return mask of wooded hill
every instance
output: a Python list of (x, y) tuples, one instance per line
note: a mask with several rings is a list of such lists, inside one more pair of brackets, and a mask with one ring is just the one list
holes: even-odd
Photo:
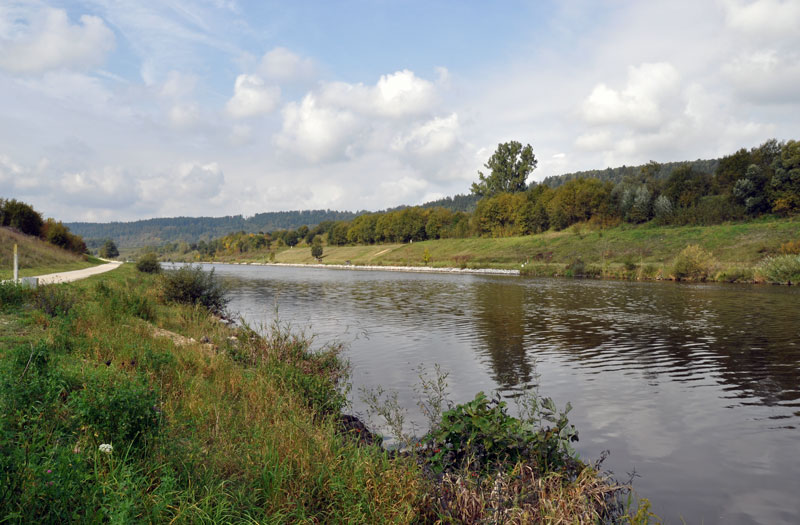
[(90, 249), (102, 243), (103, 239), (112, 239), (121, 248), (138, 248), (146, 246), (155, 246), (183, 241), (190, 243), (209, 240), (235, 232), (257, 233), (279, 230), (294, 229), (303, 225), (314, 225), (328, 221), (344, 221), (351, 220), (363, 212), (348, 212), (328, 210), (304, 210), (260, 213), (247, 218), (241, 215), (218, 217), (188, 217), (158, 218), (128, 222), (95, 223), (83, 222), (67, 223), (69, 229), (85, 238)]

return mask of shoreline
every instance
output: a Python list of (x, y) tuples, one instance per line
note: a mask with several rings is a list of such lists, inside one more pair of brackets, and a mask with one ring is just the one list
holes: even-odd
[[(207, 261), (186, 263), (180, 262), (183, 264), (222, 264), (252, 266), (266, 266), (289, 267), (312, 268), (342, 270), (383, 271), (418, 273), (437, 273), (462, 275), (467, 274), (486, 275), (521, 276), (520, 270), (484, 268), (474, 268), (434, 267), (396, 266), (364, 265), (320, 264), (286, 263), (235, 262)], [(175, 261), (169, 263), (173, 264), (181, 261)]]

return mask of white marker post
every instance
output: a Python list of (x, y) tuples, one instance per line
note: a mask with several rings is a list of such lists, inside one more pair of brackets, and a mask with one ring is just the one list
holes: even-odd
[(15, 284), (18, 283), (18, 246), (15, 242), (14, 246), (13, 257), (13, 281)]

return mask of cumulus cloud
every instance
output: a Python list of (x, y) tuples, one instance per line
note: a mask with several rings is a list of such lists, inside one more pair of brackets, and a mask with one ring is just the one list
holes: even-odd
[(102, 64), (108, 54), (115, 46), (114, 34), (98, 16), (82, 15), (79, 24), (71, 24), (65, 10), (46, 8), (25, 23), (15, 23), (14, 30), (10, 36), (0, 36), (0, 67), (14, 73), (29, 74), (58, 69), (88, 69)]
[(618, 124), (642, 127), (652, 127), (661, 124), (664, 118), (663, 104), (671, 97), (678, 93), (679, 83), (679, 73), (672, 64), (663, 63), (645, 63), (637, 67), (629, 67), (627, 85), (621, 90), (615, 90), (602, 83), (597, 85), (583, 102), (582, 115), (589, 124)]
[(322, 105), (313, 94), (307, 94), (300, 103), (292, 102), (285, 107), (283, 113), (283, 127), (281, 133), (277, 136), (276, 141), (279, 146), (300, 155), (310, 161), (315, 162), (342, 157), (353, 134), (358, 128), (359, 122), (355, 115), (348, 111)]
[(454, 113), (447, 117), (437, 117), (413, 127), (410, 132), (397, 137), (392, 144), (392, 148), (397, 151), (405, 151), (415, 154), (425, 156), (440, 154), (448, 151), (455, 147), (459, 141), (459, 123), (458, 114)]
[(259, 76), (243, 74), (236, 77), (233, 97), (227, 102), (226, 107), (229, 114), (235, 118), (246, 118), (271, 112), (278, 104), (280, 97), (280, 87), (267, 85)]
[(106, 166), (99, 169), (92, 169), (81, 171), (64, 173), (59, 177), (58, 184), (60, 195), (60, 200), (70, 203), (111, 210), (129, 207), (135, 203), (139, 194), (138, 184), (135, 178), (124, 168), (116, 166)]
[(314, 77), (315, 73), (315, 69), (314, 62), (309, 58), (303, 58), (287, 49), (282, 47), (276, 47), (264, 55), (260, 62), (258, 70), (264, 77), (280, 81), (297, 81), (308, 80)]
[(417, 77), (412, 71), (403, 70), (387, 75), (382, 75), (375, 86), (369, 86), (362, 83), (353, 84), (342, 82), (335, 82), (324, 85), (320, 95), (321, 101), (326, 104), (352, 110), (368, 115), (397, 118), (401, 117), (419, 115), (431, 110), (436, 100), (436, 90), (433, 82)]

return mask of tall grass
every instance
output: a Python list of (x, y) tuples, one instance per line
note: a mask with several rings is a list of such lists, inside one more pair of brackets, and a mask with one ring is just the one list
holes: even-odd
[[(194, 523), (247, 522), (409, 523), (416, 518), (420, 484), (414, 464), (391, 459), (376, 447), (360, 447), (338, 433), (336, 416), (342, 400), (331, 378), (342, 374), (334, 353), (312, 351), (309, 341), (278, 328), (266, 339), (247, 329), (230, 329), (195, 306), (160, 303), (155, 278), (126, 266), (113, 273), (62, 287), (82, 299), (69, 308), (46, 313), (28, 301), (20, 314), (32, 328), (25, 341), (9, 349), (0, 349), (0, 473), (0, 520), (13, 523), (114, 522), (165, 522)], [(160, 326), (202, 343), (179, 344), (156, 334), (153, 325), (142, 317), (149, 317)], [(109, 443), (114, 451), (106, 455), (98, 447)], [(149, 305), (150, 315), (141, 316), (141, 304)]]
[(90, 262), (84, 257), (62, 249), (43, 241), (37, 237), (33, 237), (19, 233), (4, 227), (0, 227), (0, 280), (9, 279), (13, 276), (13, 245), (18, 244), (20, 276), (31, 276), (79, 269), (91, 266), (96, 263)]

